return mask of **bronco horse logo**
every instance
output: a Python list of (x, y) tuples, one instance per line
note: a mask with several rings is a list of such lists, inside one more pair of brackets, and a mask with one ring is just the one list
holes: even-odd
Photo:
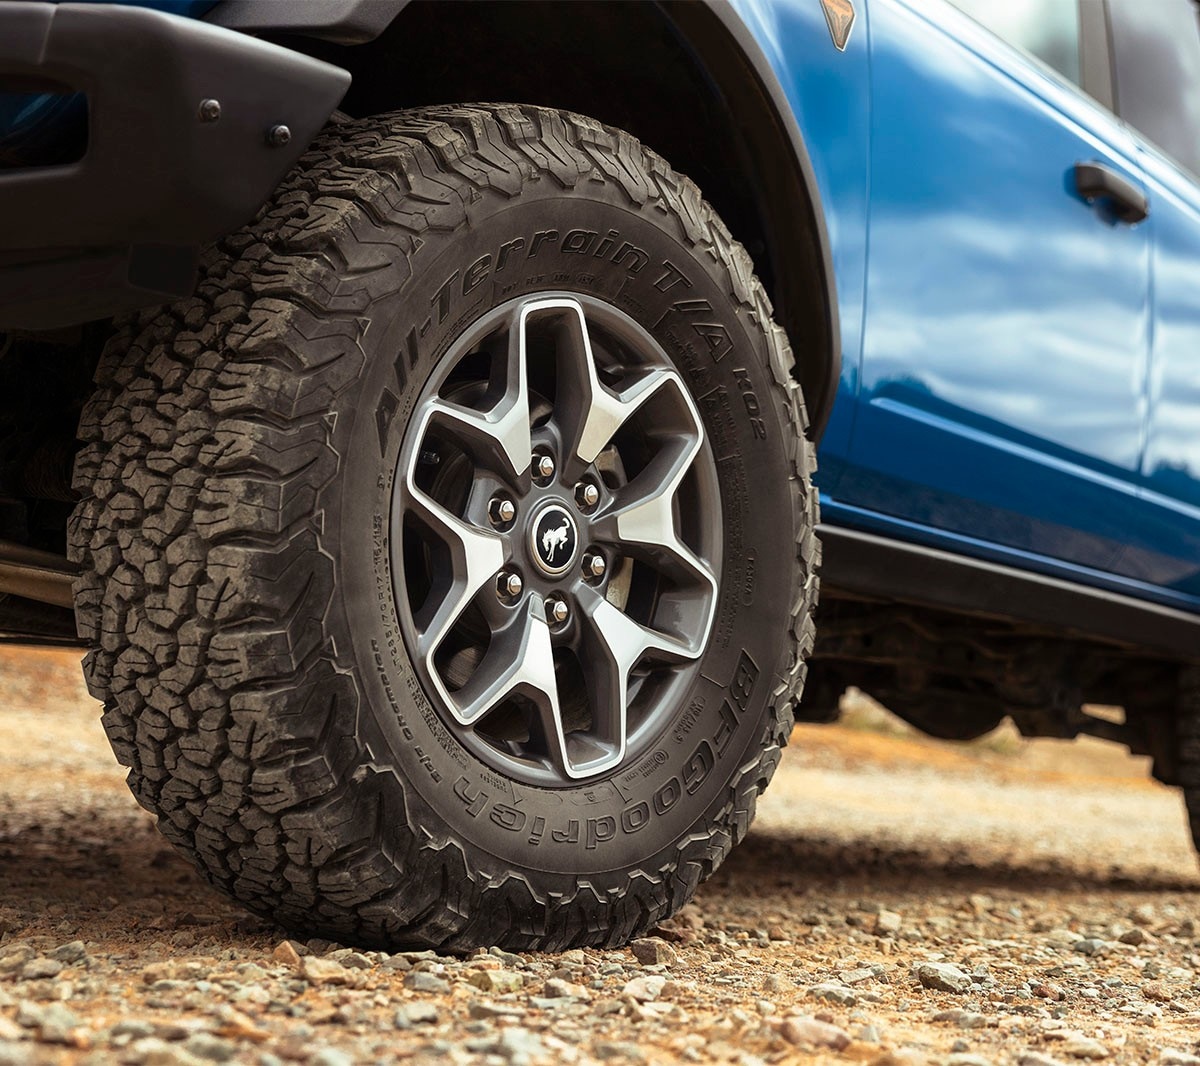
[(570, 520), (565, 518), (560, 526), (547, 529), (542, 533), (541, 541), (544, 556), (548, 565), (554, 565), (558, 550), (566, 544), (570, 529)]

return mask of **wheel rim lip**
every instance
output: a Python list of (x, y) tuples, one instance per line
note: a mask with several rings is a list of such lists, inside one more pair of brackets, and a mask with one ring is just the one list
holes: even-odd
[[(398, 453), (391, 503), (389, 549), (394, 603), (407, 651), (427, 698), (436, 710), (442, 723), (468, 751), (515, 781), (546, 789), (587, 787), (627, 771), (642, 761), (686, 708), (681, 698), (698, 676), (715, 629), (720, 596), (724, 544), (723, 515), (716, 460), (703, 420), (687, 387), (679, 389), (699, 434), (699, 446), (683, 482), (694, 481), (697, 556), (710, 569), (712, 590), (694, 656), (666, 671), (653, 696), (655, 706), (635, 723), (627, 722), (627, 732), (615, 758), (589, 761), (581, 771), (563, 776), (547, 764), (505, 753), (459, 721), (450, 707), (445, 684), (418, 649), (419, 636), (404, 588), (404, 489), (406, 475), (430, 428), (425, 410), (460, 359), (525, 304), (533, 311), (560, 301), (579, 305), (590, 328), (595, 323), (646, 360), (636, 366), (668, 369), (682, 382), (682, 373), (650, 333), (623, 311), (597, 296), (566, 290), (553, 290), (518, 296), (484, 312), (450, 341), (423, 385)], [(576, 516), (577, 539), (571, 562), (559, 575), (536, 574), (540, 581), (561, 582), (585, 554), (587, 514)], [(544, 502), (570, 510), (566, 501), (558, 497)], [(536, 591), (527, 580), (520, 602)], [(570, 579), (578, 585), (586, 582), (582, 571)], [(520, 561), (519, 553), (509, 552), (508, 561)], [(660, 762), (664, 752), (658, 751), (651, 756)], [(544, 506), (540, 500), (534, 507), (539, 514)], [(587, 769), (601, 761), (603, 769)]]

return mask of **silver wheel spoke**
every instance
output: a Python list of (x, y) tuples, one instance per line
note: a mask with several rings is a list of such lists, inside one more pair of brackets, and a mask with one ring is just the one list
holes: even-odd
[(623, 758), (626, 743), (629, 679), (631, 671), (647, 658), (657, 663), (676, 663), (697, 658), (701, 649), (671, 636), (642, 625), (609, 602), (599, 591), (590, 588), (580, 591), (579, 602), (586, 625), (584, 643), (590, 653), (586, 659), (593, 717), (592, 731), (602, 743), (611, 750), (614, 765)]
[(562, 429), (564, 449), (580, 468), (593, 462), (627, 420), (664, 386), (680, 386), (673, 371), (656, 368), (637, 371), (621, 390), (611, 390), (599, 380), (583, 309), (576, 301), (563, 300), (546, 305), (562, 311), (556, 338), (560, 397), (556, 405), (556, 417)]
[(429, 603), (415, 619), (418, 631), (418, 653), (434, 674), (432, 658), (447, 634), (461, 616), (463, 611), (484, 585), (493, 580), (505, 563), (506, 553), (503, 537), (470, 525), (430, 498), (412, 484), (410, 479), (408, 486), (408, 501), (413, 514), (448, 550), (451, 562), (451, 581), (438, 600)]
[(483, 412), (436, 397), (428, 401), (425, 412), (426, 424), (421, 428), (422, 436), (429, 425), (437, 425), (457, 441), (474, 458), (514, 484), (519, 486), (529, 469), (532, 453), (525, 331), (527, 305), (520, 308), (511, 320), (503, 366), (502, 395), (487, 411)]
[(452, 709), (461, 725), (473, 727), (501, 702), (513, 696), (522, 696), (533, 704), (547, 742), (550, 761), (558, 772), (576, 776), (570, 764), (563, 729), (550, 627), (546, 619), (542, 600), (530, 595), (522, 605), (516, 618), (503, 630), (494, 634), (491, 646), (467, 683), (458, 691), (447, 695)]
[(611, 543), (620, 551), (640, 557), (675, 577), (704, 586), (715, 596), (716, 582), (711, 568), (684, 543), (677, 533), (674, 510), (675, 494), (701, 445), (698, 439), (680, 441), (677, 445), (661, 449), (651, 462), (631, 483), (615, 494), (614, 506), (593, 525), (593, 534), (599, 540)]

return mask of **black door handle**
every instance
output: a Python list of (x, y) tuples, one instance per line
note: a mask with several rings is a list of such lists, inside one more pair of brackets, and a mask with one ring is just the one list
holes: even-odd
[(1118, 219), (1129, 224), (1140, 222), (1148, 216), (1149, 206), (1145, 193), (1127, 179), (1102, 164), (1091, 162), (1080, 163), (1074, 166), (1075, 185), (1078, 192), (1088, 202), (1105, 201)]

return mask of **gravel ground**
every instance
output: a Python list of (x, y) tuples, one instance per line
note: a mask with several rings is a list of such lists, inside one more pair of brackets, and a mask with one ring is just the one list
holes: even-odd
[(69, 654), (6, 652), (0, 666), (0, 1062), (187, 1064), (304, 1062), (316, 1066), (405, 1059), (504, 1064), (685, 1061), (866, 1063), (872, 1066), (1050, 1066), (1091, 1061), (1200, 1066), (1200, 885), (1177, 795), (1148, 781), (1144, 764), (1099, 744), (987, 744), (961, 748), (843, 726), (799, 728), (751, 835), (684, 913), (629, 950), (516, 956), (494, 950), (467, 959), (358, 952), (323, 942), (296, 943), (213, 894), (161, 840), (125, 789)]

